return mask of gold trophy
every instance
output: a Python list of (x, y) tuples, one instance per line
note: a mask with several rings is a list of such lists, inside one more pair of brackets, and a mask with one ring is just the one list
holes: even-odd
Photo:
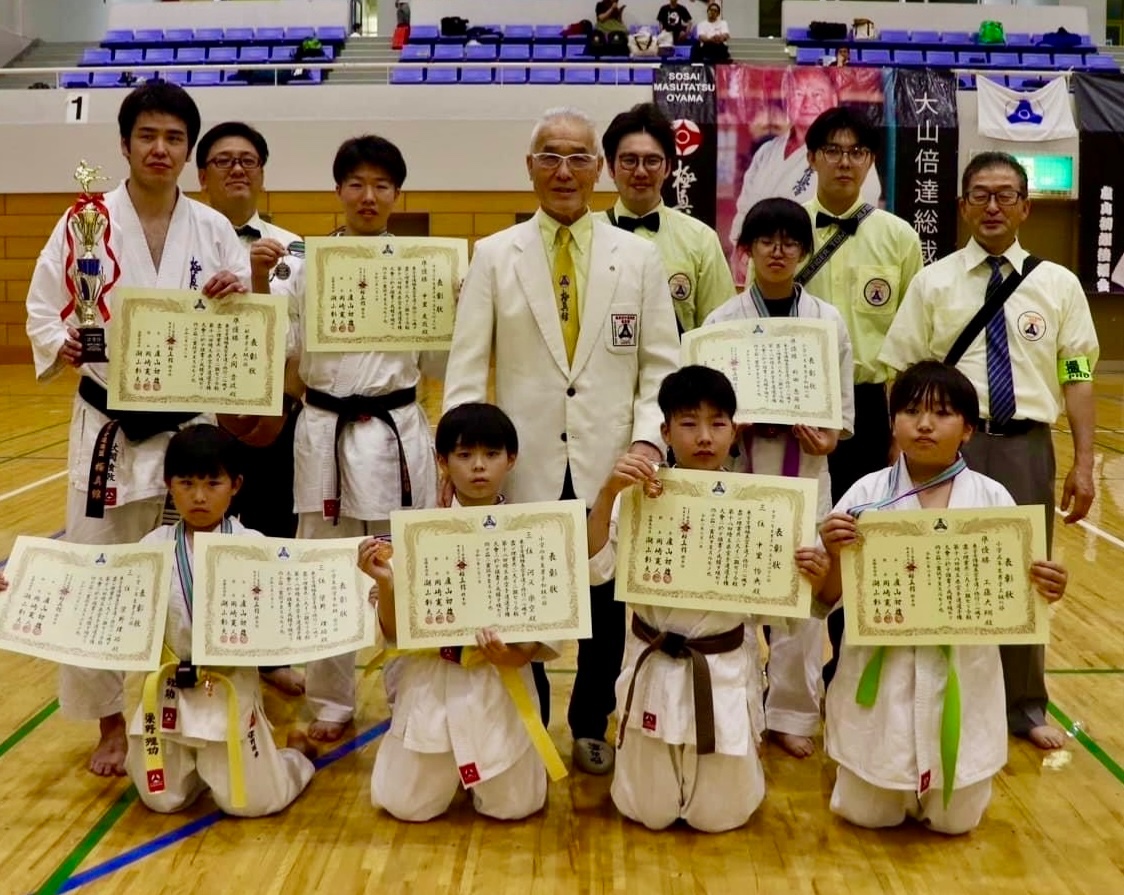
[(95, 251), (109, 222), (102, 202), (96, 201), (90, 185), (101, 179), (100, 168), (89, 166), (83, 159), (73, 175), (81, 188), (80, 200), (71, 210), (68, 225), (81, 250), (68, 274), (72, 283), (81, 349), (80, 363), (107, 362), (105, 328), (99, 324), (98, 316), (105, 280), (101, 261)]

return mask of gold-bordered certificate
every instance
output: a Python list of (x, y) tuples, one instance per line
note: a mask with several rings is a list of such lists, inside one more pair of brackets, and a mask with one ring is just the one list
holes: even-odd
[(451, 346), (458, 289), (468, 267), (468, 242), (464, 239), (425, 237), (317, 237), (306, 239), (305, 349), (312, 352), (431, 350), (446, 350)]
[(118, 410), (187, 411), (280, 416), (282, 408), (288, 311), (286, 297), (269, 295), (233, 295), (213, 300), (193, 291), (122, 289), (115, 297), (113, 326), (109, 328), (108, 407)]
[(735, 422), (787, 425), (803, 424), (835, 429), (842, 429), (842, 401), (837, 330), (833, 322), (816, 319), (782, 317), (731, 321), (698, 328), (684, 333), (681, 348), (681, 363), (702, 365), (724, 372), (734, 387), (739, 402)]
[(646, 605), (805, 618), (810, 615), (811, 585), (795, 566), (795, 550), (802, 546), (814, 546), (817, 482), (811, 479), (663, 468), (659, 474), (664, 489), (658, 497), (648, 497), (640, 486), (622, 492), (618, 531), (616, 599)]
[(859, 545), (844, 550), (841, 556), (847, 644), (858, 645), (1023, 644), (1049, 642), (1049, 606), (1029, 581), (1030, 564), (1046, 556), (1045, 518), (1042, 506), (1028, 507), (867, 512), (858, 519)]
[(196, 533), (194, 541), (194, 611), (192, 657), (194, 663), (238, 666), (281, 665), (332, 657), (375, 644), (375, 613), (367, 598), (372, 582), (356, 567), (358, 538), (302, 540)]
[(583, 501), (552, 502), (394, 512), (390, 515), (394, 550), (395, 610), (398, 648), (433, 648), (474, 644), (478, 629), (493, 626), (507, 643), (591, 637), (586, 515)]
[(89, 668), (128, 671), (148, 671), (160, 667), (173, 565), (173, 544), (81, 545), (40, 538), (18, 537), (5, 572), (10, 588), (0, 595), (0, 648), (63, 664)]

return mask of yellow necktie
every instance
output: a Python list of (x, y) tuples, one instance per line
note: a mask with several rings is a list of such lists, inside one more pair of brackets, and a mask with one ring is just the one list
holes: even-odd
[(555, 295), (568, 362), (572, 363), (580, 329), (580, 309), (575, 266), (570, 246), (572, 235), (568, 227), (560, 227), (557, 232), (555, 241), (554, 276)]

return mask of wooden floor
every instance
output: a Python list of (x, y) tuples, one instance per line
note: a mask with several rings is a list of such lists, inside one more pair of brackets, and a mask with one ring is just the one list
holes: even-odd
[[(1053, 715), (1076, 734), (1065, 749), (1068, 760), (1053, 766), (1027, 744), (1012, 742), (1009, 766), (998, 776), (993, 803), (977, 832), (952, 841), (912, 826), (880, 834), (850, 827), (827, 813), (833, 768), (819, 756), (799, 762), (769, 746), (764, 757), (769, 790), (762, 807), (746, 828), (723, 835), (696, 834), (685, 828), (655, 834), (624, 820), (611, 808), (607, 781), (577, 774), (552, 787), (546, 812), (526, 822), (508, 824), (479, 819), (462, 799), (446, 819), (423, 825), (403, 825), (370, 808), (369, 775), (388, 712), (378, 676), (362, 680), (355, 738), (327, 757), (306, 793), (281, 816), (258, 820), (224, 820), (208, 801), (176, 816), (159, 816), (141, 807), (126, 780), (102, 781), (82, 770), (95, 733), (91, 725), (68, 722), (56, 712), (54, 667), (15, 655), (0, 653), (0, 892), (171, 893), (335, 893), (601, 893), (941, 893), (1124, 893), (1124, 634), (1124, 375), (1104, 375), (1098, 383), (1097, 475), (1099, 494), (1088, 524), (1058, 531), (1057, 553), (1070, 567), (1073, 584), (1055, 619), (1048, 661)], [(6, 557), (16, 534), (54, 535), (62, 528), (67, 428), (73, 381), (38, 387), (26, 368), (0, 368), (0, 558)], [(554, 738), (568, 758), (564, 715), (573, 669), (572, 649), (553, 669)], [(266, 694), (279, 738), (288, 724), (309, 720), (303, 704)], [(1056, 439), (1062, 475), (1071, 460), (1068, 436), (1060, 430)]]

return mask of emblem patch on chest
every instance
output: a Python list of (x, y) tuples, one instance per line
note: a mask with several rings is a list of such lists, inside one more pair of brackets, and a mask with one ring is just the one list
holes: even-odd
[(638, 315), (629, 313), (611, 314), (611, 319), (613, 339), (613, 347), (636, 347), (638, 343)]
[(885, 279), (879, 278), (873, 278), (866, 283), (863, 292), (864, 298), (872, 307), (881, 307), (887, 304), (890, 300), (892, 293), (890, 285)]
[(1021, 314), (1018, 319), (1018, 329), (1023, 338), (1029, 341), (1038, 341), (1046, 334), (1046, 322), (1042, 315), (1034, 311), (1028, 311)]
[(690, 298), (693, 292), (693, 285), (689, 276), (686, 273), (680, 272), (672, 275), (669, 279), (669, 289), (673, 299), (679, 301), (684, 301)]
[(642, 726), (644, 730), (655, 732), (657, 729), (657, 714), (649, 712), (644, 712), (642, 719)]

